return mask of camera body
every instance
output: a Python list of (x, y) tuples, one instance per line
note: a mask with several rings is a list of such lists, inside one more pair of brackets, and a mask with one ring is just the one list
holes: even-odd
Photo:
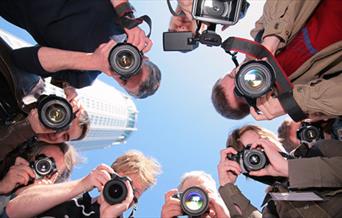
[(187, 188), (183, 193), (178, 193), (174, 195), (173, 194), (173, 198), (176, 198), (180, 200), (181, 207), (183, 212), (183, 215), (187, 215), (190, 217), (195, 217), (200, 216), (206, 212), (207, 212), (209, 205), (209, 199), (207, 194), (202, 188), (195, 186)]
[(310, 145), (315, 142), (321, 139), (324, 139), (324, 133), (319, 123), (314, 123), (302, 122), (300, 127), (297, 131), (297, 137), (302, 145), (302, 143), (304, 143)]
[(269, 161), (264, 151), (260, 149), (251, 149), (250, 147), (251, 145), (249, 144), (241, 151), (236, 154), (228, 154), (227, 157), (230, 160), (236, 161), (240, 166), (242, 171), (242, 173), (247, 173), (251, 171), (256, 171), (262, 169), (268, 165)]
[(247, 10), (250, 4), (245, 0), (193, 0), (192, 12), (192, 16), (197, 20), (210, 23), (215, 23), (225, 25), (233, 25), (237, 23), (239, 19), (245, 16)]
[(64, 98), (54, 95), (41, 95), (38, 99), (36, 103), (35, 103), (38, 110), (39, 118), (40, 122), (47, 128), (52, 129), (58, 131), (64, 131), (70, 127), (71, 123), (75, 117), (72, 107), (68, 101)]
[(35, 157), (35, 160), (30, 162), (30, 166), (33, 170), (35, 173), (35, 179), (41, 179), (47, 176), (49, 176), (56, 172), (57, 170), (56, 164), (54, 159), (51, 157), (47, 157), (47, 156), (43, 154), (40, 154)]
[(129, 43), (125, 42), (121, 43), (117, 43), (111, 50), (109, 54), (108, 60), (113, 71), (120, 75), (120, 79), (124, 80), (128, 80), (131, 77), (139, 73), (143, 62), (143, 53), (140, 51), (133, 45)]
[(120, 203), (126, 199), (128, 192), (128, 190), (126, 186), (125, 181), (129, 181), (132, 186), (132, 182), (130, 178), (125, 176), (122, 177), (117, 174), (111, 174), (111, 180), (108, 181), (104, 186), (103, 190), (103, 194), (104, 198), (107, 203), (112, 205)]

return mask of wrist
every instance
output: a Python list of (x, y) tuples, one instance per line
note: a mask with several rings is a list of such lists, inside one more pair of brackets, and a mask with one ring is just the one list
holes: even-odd
[(262, 44), (264, 46), (274, 55), (276, 51), (278, 48), (280, 41), (280, 40), (277, 36), (273, 35), (269, 35), (269, 36), (264, 37)]

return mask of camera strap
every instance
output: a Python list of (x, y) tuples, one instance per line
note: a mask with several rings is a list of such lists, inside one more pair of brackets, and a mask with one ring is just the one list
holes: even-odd
[(170, 0), (166, 0), (170, 13), (174, 16), (185, 16), (185, 14), (181, 9), (181, 11), (177, 13), (172, 7)]
[(267, 58), (267, 62), (269, 62), (275, 73), (275, 80), (277, 85), (278, 93), (278, 98), (281, 104), (284, 109), (294, 121), (299, 121), (305, 118), (306, 116), (297, 103), (293, 97), (293, 91), (292, 93), (293, 86), (282, 68), (274, 56), (262, 45), (260, 43), (245, 39), (236, 37), (230, 37), (224, 41), (221, 46), (228, 54), (232, 51), (239, 52), (258, 59)]

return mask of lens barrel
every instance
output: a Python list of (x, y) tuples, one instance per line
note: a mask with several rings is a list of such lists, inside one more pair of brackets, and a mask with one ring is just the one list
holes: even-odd
[(202, 189), (198, 187), (191, 187), (187, 189), (181, 194), (181, 200), (180, 198), (181, 203), (181, 207), (185, 214), (186, 214), (191, 217), (195, 216), (199, 216), (203, 214), (208, 210), (208, 206), (209, 202), (207, 193)]
[(63, 130), (68, 128), (74, 118), (74, 113), (73, 115), (72, 107), (69, 102), (65, 99), (61, 97), (54, 95), (44, 95), (39, 98), (37, 102), (37, 106), (40, 122), (46, 127), (50, 129), (57, 130)]
[(143, 58), (143, 54), (134, 46), (128, 43), (119, 43), (115, 46), (114, 46), (110, 52), (109, 57), (108, 57), (110, 65), (113, 71), (120, 75), (122, 77), (126, 79), (136, 74), (140, 71), (142, 64)]
[(41, 178), (52, 174), (52, 173), (56, 171), (56, 164), (53, 158), (52, 157), (48, 157), (42, 154), (37, 156), (36, 155), (35, 161), (31, 162), (30, 165), (32, 169), (33, 169), (35, 173), (37, 178)]
[(112, 179), (107, 182), (104, 187), (103, 191), (103, 195), (106, 202), (111, 205), (120, 203), (126, 199), (128, 192), (125, 182), (127, 179), (127, 177), (121, 177), (115, 174), (112, 174)]
[(236, 76), (235, 81), (235, 86), (239, 93), (244, 96), (251, 98), (256, 98), (260, 97), (270, 91), (274, 85), (275, 78), (274, 71), (271, 65), (264, 61), (249, 61), (241, 66)]
[(244, 150), (243, 159), (244, 166), (247, 171), (256, 171), (262, 169), (267, 165), (268, 161), (266, 154), (265, 155), (264, 151), (257, 149), (248, 149)]

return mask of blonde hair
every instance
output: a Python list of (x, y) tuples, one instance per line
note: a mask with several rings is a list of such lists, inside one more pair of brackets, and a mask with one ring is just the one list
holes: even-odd
[(209, 174), (203, 171), (192, 171), (185, 173), (181, 178), (181, 182), (178, 187), (178, 190), (181, 190), (186, 180), (192, 178), (199, 179), (203, 181), (206, 186), (206, 188), (210, 190), (213, 193), (217, 193), (216, 183), (212, 176)]
[(138, 175), (140, 178), (142, 183), (146, 184), (149, 187), (155, 184), (156, 184), (156, 179), (157, 175), (159, 175), (161, 171), (161, 167), (160, 165), (154, 158), (145, 156), (142, 152), (136, 150), (132, 150), (127, 152), (123, 155), (116, 159), (112, 166), (115, 172), (120, 173), (124, 173), (125, 175), (134, 174)]
[(276, 145), (283, 151), (284, 149), (277, 137), (274, 133), (262, 127), (254, 125), (246, 125), (244, 126), (236, 129), (232, 131), (230, 135), (229, 135), (226, 143), (226, 147), (232, 147), (238, 151), (241, 151), (244, 147), (245, 146), (241, 143), (240, 139), (243, 134), (248, 131), (253, 131), (258, 134), (261, 138), (267, 139)]

